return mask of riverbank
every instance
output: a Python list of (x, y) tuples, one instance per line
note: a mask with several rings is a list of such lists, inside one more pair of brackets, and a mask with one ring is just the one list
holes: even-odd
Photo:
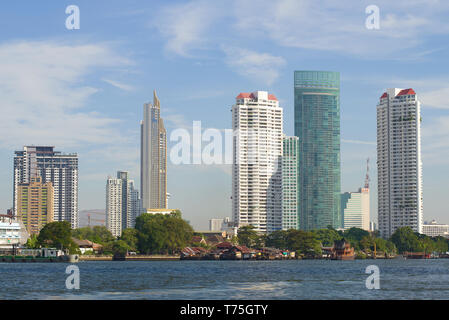
[(95, 255), (80, 255), (80, 261), (175, 261), (180, 260), (180, 255), (131, 255), (123, 257), (115, 257), (111, 255), (93, 256)]

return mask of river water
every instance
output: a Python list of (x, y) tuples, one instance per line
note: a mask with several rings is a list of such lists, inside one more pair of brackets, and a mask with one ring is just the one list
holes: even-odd
[[(0, 263), (0, 299), (187, 299), (191, 300), (212, 299), (226, 300), (233, 299), (293, 299), (297, 300), (314, 299), (449, 299), (449, 259), (433, 260), (366, 260), (344, 261), (310, 260), (264, 261), (190, 261), (82, 262), (75, 264), (79, 267), (80, 277), (80, 290), (70, 290), (66, 289), (66, 268), (69, 264), (63, 263)], [(370, 274), (365, 273), (366, 267), (373, 264), (378, 266), (380, 271), (380, 290), (368, 290), (365, 283)]]

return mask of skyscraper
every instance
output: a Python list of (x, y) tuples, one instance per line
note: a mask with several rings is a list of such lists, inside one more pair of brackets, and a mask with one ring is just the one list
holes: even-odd
[(251, 93), (240, 93), (236, 98), (236, 103), (232, 108), (232, 126), (234, 131), (233, 150), (232, 195), (232, 206), (234, 222), (239, 226), (248, 225), (253, 225), (257, 231), (268, 233), (282, 229), (282, 159), (283, 112), (276, 97), (263, 90)]
[(136, 218), (140, 213), (140, 201), (138, 192), (134, 187), (134, 181), (129, 179), (129, 173), (125, 171), (117, 171), (117, 178), (108, 178), (106, 189), (106, 226), (114, 236), (120, 236), (123, 230), (134, 227)]
[(140, 203), (139, 192), (135, 189), (134, 185), (134, 181), (129, 179), (129, 172), (125, 171), (117, 171), (117, 179), (120, 179), (122, 184), (122, 229), (131, 228), (135, 227), (135, 220), (137, 216), (141, 214), (140, 209)]
[(54, 197), (54, 190), (51, 182), (42, 183), (41, 177), (31, 177), (29, 183), (22, 183), (18, 184), (17, 201), (17, 216), (23, 223), (27, 231), (30, 235), (35, 234), (39, 234), (40, 230), (48, 223), (53, 222), (54, 211), (53, 207)]
[(369, 173), (369, 159), (367, 159), (367, 169), (365, 181), (365, 184), (363, 188), (359, 188), (358, 192), (346, 192), (341, 195), (341, 210), (343, 222), (343, 229), (349, 229), (353, 227), (363, 229), (367, 231), (371, 231), (370, 222), (370, 201), (369, 184), (370, 180)]
[(423, 217), (422, 173), (421, 152), (420, 104), (414, 89), (405, 89), (389, 88), (380, 98), (377, 108), (377, 153), (378, 175), (378, 218), (379, 230), (382, 237), (387, 238), (391, 236), (397, 228), (409, 226), (416, 232), (422, 233)]
[(343, 217), (343, 229), (349, 229), (354, 227), (370, 231), (370, 226), (369, 193), (369, 188), (361, 188), (356, 192), (346, 192), (341, 195), (341, 210)]
[(282, 216), (282, 230), (295, 229), (300, 229), (299, 222), (298, 208), (299, 196), (298, 182), (299, 156), (299, 137), (290, 137), (284, 136), (283, 141), (282, 173), (282, 209), (283, 213)]
[(299, 203), (300, 224), (301, 229), (308, 230), (325, 228), (330, 225), (338, 229), (342, 224), (341, 218), (340, 197), (341, 184), (340, 171), (340, 77), (338, 72), (316, 71), (294, 71), (295, 136), (299, 137)]
[(43, 183), (51, 182), (54, 190), (54, 215), (53, 217), (54, 221), (66, 221), (70, 222), (73, 229), (78, 228), (78, 158), (76, 154), (62, 154), (61, 152), (55, 151), (53, 146), (25, 146), (22, 151), (16, 151), (14, 159), (14, 189), (13, 194), (14, 212), (17, 216), (17, 210), (18, 190), (19, 184), (30, 183), (32, 178), (37, 177), (41, 177)]
[(148, 209), (167, 208), (167, 164), (166, 131), (163, 123), (163, 119), (160, 116), (160, 102), (154, 90), (153, 104), (150, 103), (144, 104), (144, 117), (141, 123), (141, 191), (142, 207), (144, 210)]
[(123, 193), (122, 186), (123, 188), (122, 179), (109, 177), (107, 181), (106, 190), (106, 228), (111, 232), (113, 236), (117, 237), (121, 236), (122, 232), (122, 212), (123, 204), (122, 206), (123, 197)]

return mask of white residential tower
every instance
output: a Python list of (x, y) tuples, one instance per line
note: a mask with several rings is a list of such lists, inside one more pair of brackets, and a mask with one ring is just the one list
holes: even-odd
[(387, 238), (391, 236), (397, 228), (409, 226), (416, 232), (422, 233), (423, 215), (422, 174), (421, 151), (421, 125), (420, 104), (414, 89), (405, 89), (389, 88), (381, 97), (377, 109), (377, 153), (378, 175), (378, 225), (382, 237)]
[(239, 228), (244, 225), (253, 225), (258, 232), (267, 233), (282, 229), (282, 172), (283, 130), (283, 111), (274, 95), (264, 91), (258, 91), (251, 93), (240, 93), (236, 98), (236, 103), (232, 108), (232, 124), (234, 132), (233, 143), (232, 201), (233, 219)]

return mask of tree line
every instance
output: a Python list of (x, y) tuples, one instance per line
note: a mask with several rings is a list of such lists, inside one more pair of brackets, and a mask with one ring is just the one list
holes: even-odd
[(135, 228), (130, 228), (123, 230), (122, 234), (119, 238), (115, 238), (109, 230), (104, 226), (85, 227), (71, 230), (69, 223), (65, 221), (61, 222), (53, 222), (46, 225), (42, 228), (38, 236), (33, 236), (28, 240), (27, 245), (30, 248), (36, 248), (52, 246), (58, 249), (69, 249), (70, 253), (80, 253), (78, 245), (73, 240), (73, 238), (90, 241), (102, 245), (102, 254), (124, 255), (129, 252), (138, 252), (142, 254), (173, 254), (190, 244), (191, 239), (193, 235), (193, 229), (187, 221), (181, 218), (181, 213), (178, 209), (171, 214), (166, 215), (145, 213), (136, 218)]
[(258, 248), (263, 246), (294, 251), (303, 256), (321, 256), (322, 252), (321, 247), (329, 247), (333, 245), (334, 241), (344, 239), (349, 242), (361, 258), (368, 253), (372, 253), (374, 250), (391, 255), (392, 254), (408, 252), (419, 252), (432, 253), (430, 252), (444, 253), (448, 251), (449, 243), (449, 239), (442, 237), (430, 237), (426, 235), (415, 232), (409, 227), (398, 228), (389, 239), (384, 239), (379, 236), (378, 232), (371, 232), (358, 228), (351, 228), (344, 231), (334, 229), (330, 226), (326, 229), (307, 231), (293, 229), (276, 231), (266, 235), (256, 232), (254, 226), (245, 226), (238, 229), (238, 242), (242, 245), (252, 248)]
[[(79, 248), (72, 239), (88, 240), (103, 246), (102, 254), (124, 255), (129, 252), (134, 252), (142, 254), (175, 254), (187, 246), (193, 246), (192, 239), (194, 233), (193, 229), (187, 221), (181, 218), (181, 213), (177, 211), (168, 215), (145, 213), (136, 218), (135, 228), (124, 229), (120, 238), (115, 238), (105, 226), (83, 227), (72, 231), (67, 221), (49, 223), (43, 227), (39, 234), (28, 239), (27, 248), (54, 247), (60, 249), (68, 249), (70, 253), (80, 253)], [(362, 256), (375, 251), (390, 254), (409, 252), (423, 252), (427, 253), (436, 252), (443, 253), (448, 251), (449, 239), (442, 237), (431, 237), (414, 232), (410, 227), (399, 228), (389, 239), (380, 238), (376, 232), (370, 232), (357, 228), (353, 228), (343, 231), (331, 228), (307, 231), (293, 229), (276, 231), (267, 235), (258, 233), (253, 226), (244, 226), (238, 229), (238, 235), (231, 240), (231, 242), (253, 248), (271, 247), (286, 250), (296, 251), (300, 255), (308, 257), (321, 256), (323, 246), (328, 247), (332, 246), (334, 241), (345, 239)]]

